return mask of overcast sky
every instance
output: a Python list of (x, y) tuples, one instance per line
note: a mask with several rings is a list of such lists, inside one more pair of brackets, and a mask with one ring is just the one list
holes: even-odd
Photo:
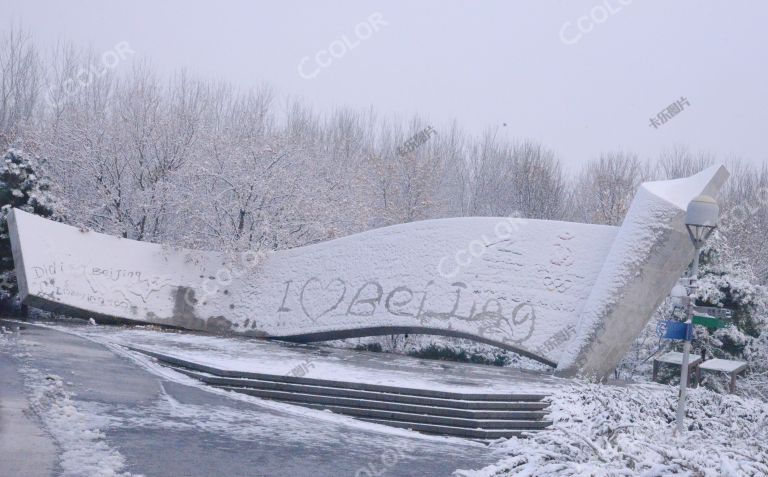
[[(267, 82), (282, 96), (299, 96), (323, 112), (338, 106), (372, 107), (382, 114), (407, 118), (416, 112), (428, 118), (437, 130), (455, 118), (466, 130), (477, 134), (489, 126), (512, 138), (535, 138), (554, 149), (565, 164), (576, 165), (602, 151), (621, 149), (651, 156), (673, 145), (688, 145), (693, 151), (710, 151), (724, 158), (738, 156), (758, 164), (768, 160), (765, 137), (768, 130), (768, 1), (591, 0), (465, 1), (208, 1), (66, 1), (0, 0), (0, 16), (8, 28), (12, 20), (30, 29), (41, 46), (63, 39), (104, 52), (125, 41), (139, 58), (148, 58), (164, 73), (183, 67), (201, 76), (228, 80), (245, 87)], [(682, 111), (654, 129), (650, 120), (682, 97), (687, 103)]]

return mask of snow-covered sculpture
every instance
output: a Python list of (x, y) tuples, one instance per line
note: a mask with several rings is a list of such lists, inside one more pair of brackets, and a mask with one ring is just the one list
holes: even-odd
[(558, 362), (558, 373), (565, 376), (576, 374), (604, 378), (612, 371), (693, 259), (694, 250), (684, 223), (685, 212), (691, 200), (702, 194), (717, 197), (729, 174), (724, 166), (713, 166), (689, 178), (645, 183), (641, 185), (618, 232), (590, 294), (579, 313), (576, 335), (566, 344)]
[(31, 306), (99, 319), (126, 320), (213, 332), (304, 341), (399, 333), (428, 333), (470, 338), (515, 351), (556, 367), (564, 374), (606, 374), (611, 371), (689, 263), (693, 253), (682, 219), (689, 200), (702, 193), (716, 196), (729, 173), (718, 165), (687, 179), (642, 184), (621, 227), (511, 218), (456, 218), (423, 221), (382, 228), (318, 244), (265, 254), (247, 253), (234, 257), (129, 240), (82, 230), (15, 210), (9, 218), (12, 245), (22, 299)]

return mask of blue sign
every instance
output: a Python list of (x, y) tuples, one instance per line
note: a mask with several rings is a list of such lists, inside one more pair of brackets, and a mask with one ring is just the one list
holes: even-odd
[(689, 341), (693, 339), (693, 326), (683, 322), (672, 320), (661, 320), (657, 327), (657, 332), (662, 339), (679, 340), (687, 340)]

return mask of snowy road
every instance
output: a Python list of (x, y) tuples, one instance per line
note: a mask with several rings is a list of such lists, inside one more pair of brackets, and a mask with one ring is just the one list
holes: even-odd
[[(37, 413), (27, 423), (27, 433), (45, 442), (33, 425), (39, 420), (55, 441), (58, 449), (52, 475), (241, 476), (438, 476), (449, 475), (457, 468), (479, 468), (499, 458), (486, 446), (456, 439), (431, 437), (357, 421), (341, 416), (206, 388), (178, 374), (124, 351), (121, 347), (50, 329), (31, 326), (17, 333), (0, 336), (0, 377), (17, 375), (17, 390), (21, 389), (21, 378), (30, 407)], [(27, 460), (30, 468), (47, 471), (44, 451), (39, 461)], [(0, 461), (8, 460), (10, 456), (0, 455)]]
[(30, 415), (24, 382), (24, 378), (4, 353), (0, 355), (0, 476), (10, 476), (23, 475), (27, 477), (44, 477), (51, 475), (56, 458), (56, 451), (53, 440), (47, 435), (38, 421)]

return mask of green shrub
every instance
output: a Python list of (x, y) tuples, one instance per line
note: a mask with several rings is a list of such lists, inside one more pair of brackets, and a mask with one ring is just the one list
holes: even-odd
[(376, 342), (373, 343), (359, 344), (355, 346), (354, 350), (363, 351), (378, 352), (382, 352), (382, 347), (380, 343)]
[(445, 346), (439, 346), (431, 343), (430, 345), (422, 349), (410, 351), (408, 354), (411, 356), (423, 359), (431, 359), (479, 364), (499, 366), (506, 366), (509, 362), (509, 357), (504, 354), (499, 353), (494, 355), (493, 360), (487, 357), (477, 353), (468, 354), (465, 350), (458, 350)]

